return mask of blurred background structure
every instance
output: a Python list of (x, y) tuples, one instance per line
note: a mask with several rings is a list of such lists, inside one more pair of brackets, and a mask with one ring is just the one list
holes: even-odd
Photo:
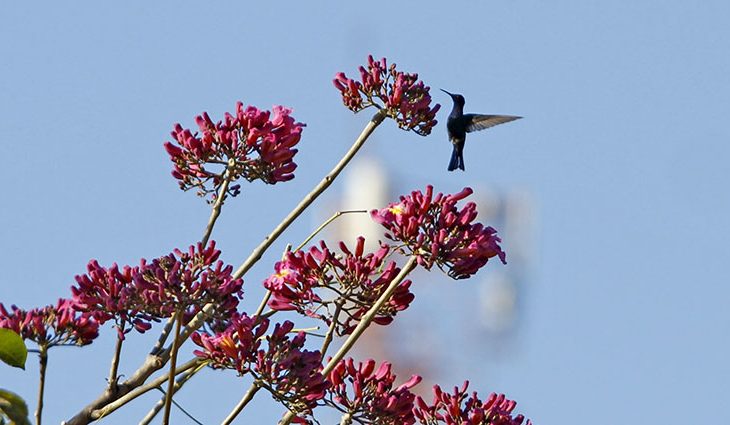
[[(523, 115), (524, 119), (470, 136), (466, 146), (466, 173), (445, 171), (451, 150), (443, 124), (451, 105), (447, 95), (433, 89), (434, 100), (441, 103), (440, 124), (428, 138), (401, 131), (390, 121), (383, 123), (351, 169), (245, 278), (246, 310), (254, 310), (263, 292), (260, 285), (289, 241), (296, 245), (339, 206), (394, 200), (398, 195), (433, 184), (438, 191), (453, 192), (470, 185), (482, 199), (481, 212), (503, 235), (509, 263), (491, 265), (467, 282), (455, 282), (440, 273), (414, 274), (416, 302), (398, 317), (397, 334), (371, 335), (370, 352), (412, 358), (403, 368), (430, 370), (445, 388), (469, 378), (475, 391), (506, 393), (535, 424), (613, 424), (618, 421), (670, 425), (721, 419), (730, 393), (729, 227), (730, 99), (730, 3), (726, 1), (516, 2), (243, 3), (185, 4), (178, 2), (3, 4), (0, 29), (0, 181), (4, 184), (0, 210), (0, 302), (32, 308), (69, 295), (69, 287), (93, 257), (103, 265), (130, 264), (197, 242), (208, 218), (210, 208), (192, 194), (178, 191), (163, 145), (176, 121), (192, 128), (195, 115), (207, 110), (217, 120), (239, 100), (266, 109), (277, 103), (294, 107), (294, 117), (305, 123), (295, 180), (272, 187), (244, 185), (241, 197), (226, 204), (213, 236), (226, 262), (237, 265), (345, 152), (369, 118), (370, 110), (354, 116), (344, 108), (331, 80), (338, 70), (353, 76), (368, 54), (387, 57), (405, 71), (416, 72), (429, 85), (465, 95), (469, 112)], [(89, 348), (52, 350), (49, 364), (45, 423), (59, 423), (99, 394), (105, 383), (115, 335), (109, 330)], [(206, 370), (176, 398), (204, 424), (220, 423), (248, 386), (229, 374)], [(29, 360), (27, 372), (0, 367), (0, 387), (13, 389), (34, 403), (38, 365)], [(137, 423), (160, 396), (152, 393), (102, 421), (105, 425)], [(153, 335), (134, 336), (124, 349), (120, 373), (129, 374), (140, 364)], [(274, 423), (282, 410), (261, 396), (240, 423)], [(358, 171), (377, 190), (359, 199)], [(175, 424), (191, 423), (176, 410)]]

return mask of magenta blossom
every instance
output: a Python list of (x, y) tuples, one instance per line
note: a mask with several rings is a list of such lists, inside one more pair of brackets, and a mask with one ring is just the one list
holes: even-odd
[[(387, 288), (400, 271), (394, 262), (387, 262), (386, 258), (390, 252), (390, 247), (384, 244), (377, 252), (365, 254), (364, 250), (365, 240), (360, 236), (353, 252), (343, 243), (338, 244), (342, 254), (331, 251), (324, 242), (320, 242), (320, 248), (315, 246), (306, 251), (288, 252), (284, 260), (275, 264), (275, 273), (264, 282), (264, 286), (271, 291), (272, 295), (269, 305), (273, 310), (293, 310), (306, 315), (324, 320), (330, 325), (332, 320), (337, 320), (336, 332), (340, 335), (351, 333), (362, 318)], [(389, 324), (397, 313), (407, 308), (415, 296), (409, 290), (411, 280), (403, 280), (391, 297), (377, 312), (373, 322), (383, 325)], [(326, 300), (321, 299), (327, 293)]]
[(435, 116), (441, 105), (431, 106), (430, 88), (425, 86), (423, 82), (418, 80), (418, 74), (410, 74), (397, 71), (395, 64), (387, 65), (385, 57), (376, 62), (370, 54), (368, 58), (368, 67), (359, 67), (361, 80), (357, 81), (349, 78), (342, 72), (337, 73), (333, 82), (335, 86), (341, 93), (344, 105), (354, 112), (358, 112), (363, 109), (372, 106), (385, 111), (386, 115), (394, 119), (400, 128), (413, 131), (422, 136), (430, 134), (431, 130), (437, 123)]
[[(295, 121), (290, 115), (291, 109), (281, 106), (273, 106), (273, 113), (250, 106), (245, 107), (238, 101), (235, 115), (226, 113), (222, 121), (214, 123), (206, 112), (196, 118), (200, 133), (183, 128), (180, 124), (176, 124), (172, 134), (174, 141), (165, 143), (165, 148), (174, 164), (173, 177), (179, 180), (181, 189), (186, 190), (196, 188), (200, 196), (211, 194), (214, 198), (225, 178), (232, 182), (242, 178), (251, 181), (258, 179), (269, 184), (291, 180), (297, 166), (293, 159), (298, 150), (293, 147), (299, 142), (304, 124)], [(241, 185), (233, 185), (228, 188), (229, 195), (236, 196)], [(224, 175), (228, 168), (228, 177)]]
[(103, 267), (95, 260), (91, 260), (87, 266), (87, 274), (75, 276), (77, 286), (71, 286), (74, 302), (79, 309), (94, 317), (101, 325), (110, 319), (115, 321), (120, 337), (132, 329), (124, 325), (129, 324), (139, 332), (143, 333), (151, 328), (151, 321), (156, 321), (154, 317), (141, 311), (142, 303), (136, 286), (133, 281), (134, 275), (138, 273), (138, 268), (125, 266), (120, 270), (116, 263), (108, 268)]
[(269, 325), (268, 319), (262, 319), (257, 325), (256, 320), (244, 315), (235, 314), (231, 319), (228, 327), (223, 331), (214, 335), (196, 332), (191, 337), (194, 343), (203, 348), (203, 350), (195, 350), (194, 354), (201, 358), (210, 360), (210, 364), (213, 368), (234, 369), (241, 375), (248, 373), (251, 365), (256, 359), (261, 340)]
[(203, 333), (193, 333), (192, 340), (203, 349), (194, 351), (196, 356), (210, 361), (210, 365), (214, 368), (235, 369), (241, 376), (250, 372), (263, 388), (269, 390), (274, 398), (286, 404), (289, 408), (305, 415), (323, 398), (329, 385), (321, 373), (322, 368), (320, 351), (304, 350), (305, 335), (302, 331), (290, 338), (289, 334), (293, 332), (293, 323), (289, 321), (280, 324), (276, 324), (271, 334), (264, 338), (268, 343), (266, 348), (261, 348), (261, 342), (269, 326), (269, 320), (265, 318), (258, 321), (245, 315), (235, 315), (225, 330), (214, 335)]
[(211, 241), (205, 249), (200, 242), (195, 246), (190, 246), (186, 252), (176, 250), (172, 253), (149, 262), (143, 260), (134, 276), (134, 283), (141, 299), (143, 311), (157, 317), (169, 317), (177, 311), (184, 311), (189, 319), (208, 303), (213, 303), (216, 307), (211, 317), (230, 317), (236, 310), (242, 295), (243, 280), (232, 278), (233, 267), (218, 260), (222, 251), (215, 249), (215, 241)]
[(470, 201), (462, 208), (457, 207), (457, 202), (469, 196), (473, 191), (468, 187), (458, 193), (449, 195), (438, 194), (433, 197), (433, 187), (428, 185), (425, 194), (420, 191), (414, 191), (408, 196), (401, 196), (399, 203), (393, 203), (382, 209), (370, 211), (372, 218), (386, 228), (386, 237), (404, 244), (412, 254), (417, 256), (419, 264), (429, 269), (435, 264), (442, 268), (448, 269), (449, 276), (458, 279), (466, 278), (474, 274), (492, 258), (496, 256), (505, 264), (505, 254), (499, 245), (500, 239), (496, 235), (496, 229), (473, 222), (477, 218), (476, 204)]
[[(420, 424), (431, 425), (443, 424), (450, 425), (522, 425), (525, 419), (521, 413), (513, 417), (513, 411), (516, 406), (516, 402), (509, 400), (502, 394), (493, 393), (484, 401), (479, 399), (476, 391), (467, 395), (467, 390), (469, 382), (465, 381), (461, 388), (455, 387), (452, 394), (446, 393), (436, 384), (433, 388), (434, 397), (432, 405), (427, 404), (421, 397), (417, 397), (414, 413)], [(531, 421), (527, 420), (526, 425), (531, 425)]]
[(272, 334), (267, 337), (268, 347), (258, 351), (253, 370), (254, 377), (264, 383), (265, 388), (270, 390), (274, 398), (284, 403), (290, 410), (301, 413), (308, 413), (324, 396), (329, 384), (321, 373), (322, 368), (320, 351), (303, 350), (305, 339), (305, 332), (299, 332), (293, 338), (289, 338), (288, 334), (293, 331), (293, 323), (288, 320), (281, 324), (276, 324)]
[(409, 390), (421, 381), (421, 376), (413, 375), (410, 380), (394, 388), (396, 376), (391, 372), (391, 363), (383, 362), (376, 370), (376, 362), (371, 359), (356, 366), (352, 358), (348, 358), (339, 362), (327, 377), (332, 385), (328, 391), (329, 397), (325, 402), (344, 412), (359, 423), (368, 423), (388, 425), (415, 424), (415, 419), (413, 411), (415, 395)]
[(208, 303), (213, 303), (216, 309), (208, 316), (211, 323), (230, 318), (235, 311), (241, 298), (243, 281), (232, 277), (233, 267), (218, 260), (221, 252), (215, 248), (215, 242), (211, 241), (204, 249), (200, 243), (195, 246), (190, 246), (186, 252), (179, 250), (165, 256), (149, 261), (142, 259), (139, 266), (133, 267), (126, 266), (121, 269), (115, 264), (108, 269), (100, 266), (95, 260), (89, 262), (87, 275), (76, 276), (77, 285), (71, 288), (74, 295), (74, 301), (80, 310), (87, 312), (101, 323), (114, 319), (122, 337), (127, 322), (140, 332), (144, 332), (152, 327), (150, 322), (169, 317), (181, 311), (186, 322)]
[(60, 299), (55, 306), (51, 305), (26, 311), (13, 305), (9, 312), (0, 302), (0, 328), (10, 329), (19, 334), (22, 338), (33, 341), (40, 346), (49, 347), (59, 345), (77, 345), (81, 346), (89, 344), (98, 336), (99, 323), (91, 316), (76, 309), (73, 301), (68, 299)]

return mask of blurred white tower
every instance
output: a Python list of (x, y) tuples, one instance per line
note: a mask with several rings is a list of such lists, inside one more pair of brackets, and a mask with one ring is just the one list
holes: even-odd
[(367, 210), (367, 213), (347, 214), (338, 219), (334, 227), (337, 237), (346, 242), (350, 246), (359, 235), (366, 238), (366, 250), (375, 250), (379, 247), (378, 240), (383, 239), (383, 231), (381, 226), (376, 223), (370, 218), (369, 211), (373, 209), (380, 208), (390, 202), (389, 184), (386, 170), (379, 161), (371, 157), (364, 156), (351, 164), (344, 182), (344, 192), (339, 210)]

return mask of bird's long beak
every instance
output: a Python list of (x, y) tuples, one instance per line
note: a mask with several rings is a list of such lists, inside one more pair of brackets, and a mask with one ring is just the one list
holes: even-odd
[(453, 94), (443, 89), (439, 89), (444, 92), (450, 96), (453, 97)]

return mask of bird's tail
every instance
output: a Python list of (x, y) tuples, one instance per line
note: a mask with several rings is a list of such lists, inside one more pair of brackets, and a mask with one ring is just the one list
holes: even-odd
[(448, 171), (452, 171), (458, 168), (458, 169), (465, 170), (464, 165), (463, 151), (463, 147), (459, 148), (457, 145), (453, 145), (453, 149), (452, 154), (448, 168)]

